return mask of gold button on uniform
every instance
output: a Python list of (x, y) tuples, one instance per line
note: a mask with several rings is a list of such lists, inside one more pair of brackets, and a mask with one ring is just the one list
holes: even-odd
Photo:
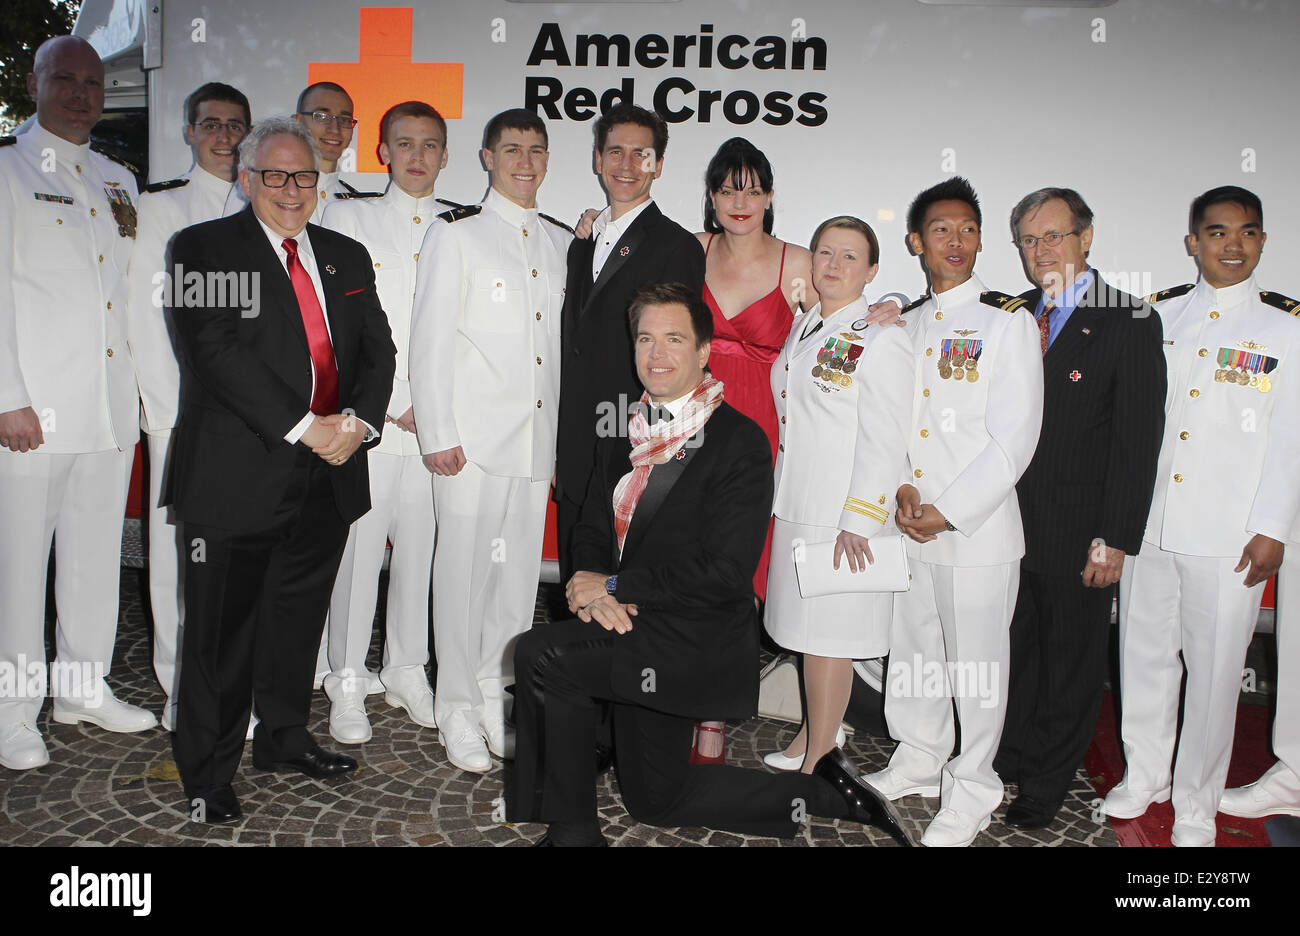
[(97, 216), (97, 211), (93, 206), (90, 210), (90, 214), (93, 216)]
[(1173, 477), (1174, 483), (1181, 483), (1183, 480), (1183, 475), (1176, 473)]
[(1212, 320), (1217, 320), (1219, 317), (1219, 313), (1216, 311), (1211, 311), (1209, 314), (1209, 318)]
[(930, 388), (923, 388), (923, 397), (928, 398), (931, 394)]
[(539, 312), (535, 314), (535, 317), (537, 321), (541, 321), (542, 319), (542, 314)]
[(920, 436), (923, 438), (929, 438), (929, 433), (927, 429), (920, 429)]
[(419, 257), (419, 253), (417, 251), (413, 256), (414, 260), (418, 261)]
[(523, 228), (521, 229), (523, 237), (528, 237), (529, 235), (527, 228)]
[(106, 353), (109, 358), (113, 357), (114, 356), (114, 352), (112, 348), (108, 348)]
[(935, 316), (935, 321), (942, 320), (943, 316), (942, 311), (936, 311)]
[(81, 165), (79, 164), (75, 164), (75, 168), (78, 173), (80, 173), (83, 171)]
[(532, 277), (536, 278), (538, 276), (538, 272), (536, 269), (532, 269), (531, 272)]
[(543, 404), (541, 400), (539, 400), (535, 403), (537, 408), (541, 408)]
[(536, 358), (536, 363), (539, 365), (543, 364), (542, 359), (540, 356)]
[(1185, 441), (1189, 439), (1189, 432), (1185, 431), (1181, 431), (1179, 435), (1180, 440), (1184, 440)]
[(1194, 388), (1190, 390), (1189, 395), (1193, 398), (1199, 397), (1199, 390)]
[(933, 352), (933, 348), (931, 347), (926, 349), (925, 354), (928, 358), (928, 356), (932, 356)]
[(918, 478), (922, 477), (922, 470), (918, 468), (914, 470), (914, 478)]
[(418, 216), (414, 216), (412, 221), (416, 224), (418, 224), (422, 223), (422, 219)]
[(61, 219), (56, 219), (56, 223), (57, 225), (61, 225), (63, 224), (63, 220)]
[(101, 253), (98, 256), (98, 262), (102, 263), (104, 261), (104, 257)]
[(110, 301), (106, 303), (107, 310), (111, 310), (113, 307), (111, 301)]
[(1197, 351), (1199, 357), (1205, 357), (1209, 354), (1208, 349), (1202, 348)]
[(381, 266), (380, 262), (375, 262), (374, 267), (378, 270)]

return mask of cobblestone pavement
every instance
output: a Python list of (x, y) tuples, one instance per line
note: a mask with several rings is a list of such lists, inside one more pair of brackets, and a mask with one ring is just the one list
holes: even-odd
[[(529, 845), (543, 834), (543, 826), (500, 823), (501, 771), (498, 761), (487, 775), (467, 774), (448, 764), (436, 731), (415, 726), (401, 712), (372, 695), (367, 704), (374, 732), (371, 742), (346, 748), (362, 765), (352, 781), (329, 783), (254, 770), (249, 745), (234, 785), (246, 818), (237, 826), (211, 827), (189, 822), (171, 751), (170, 736), (160, 728), (136, 734), (113, 734), (88, 725), (65, 726), (52, 723), (48, 704), (37, 723), (49, 746), (51, 764), (41, 769), (19, 772), (0, 769), (0, 843), (26, 845)], [(606, 836), (612, 845), (693, 845), (756, 846), (897, 845), (882, 833), (847, 822), (812, 820), (801, 837), (787, 841), (692, 828), (661, 829), (634, 823), (623, 809), (612, 773), (600, 780), (599, 801)], [(123, 569), (119, 634), (110, 681), (119, 697), (159, 712), (164, 698), (152, 674), (142, 571)], [(1000, 823), (1005, 804), (974, 844), (988, 846), (1067, 845), (1118, 846), (1109, 824), (1093, 819), (1094, 791), (1081, 770), (1060, 815), (1049, 831), (1018, 832)], [(728, 763), (760, 768), (762, 755), (789, 741), (796, 727), (763, 717), (728, 726)], [(863, 772), (883, 768), (894, 743), (858, 732), (845, 747), (850, 758)], [(912, 836), (918, 840), (939, 802), (911, 796), (897, 803)], [(327, 734), (328, 700), (316, 692), (310, 729), (325, 746), (340, 749)], [(377, 635), (369, 664), (376, 667), (379, 644)]]

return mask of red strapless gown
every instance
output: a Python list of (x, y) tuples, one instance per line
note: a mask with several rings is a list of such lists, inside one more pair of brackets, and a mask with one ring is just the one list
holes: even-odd
[[(713, 376), (725, 384), (725, 402), (756, 422), (769, 437), (774, 464), (779, 438), (777, 417), (770, 386), (770, 369), (789, 335), (793, 317), (782, 290), (785, 247), (775, 289), (729, 320), (723, 315), (706, 282), (702, 297), (713, 314), (714, 334), (708, 365)], [(770, 523), (762, 554), (754, 579), (754, 592), (761, 599), (765, 599), (772, 527)]]

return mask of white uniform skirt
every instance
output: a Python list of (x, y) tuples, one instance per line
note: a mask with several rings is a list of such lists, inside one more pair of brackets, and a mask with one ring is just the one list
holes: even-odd
[(789, 522), (778, 517), (774, 519), (767, 597), (764, 615), (766, 629), (774, 641), (788, 650), (835, 658), (864, 659), (884, 656), (888, 651), (893, 605), (893, 593), (849, 594), (805, 598), (800, 595), (795, 568), (795, 546), (835, 541), (839, 529)]

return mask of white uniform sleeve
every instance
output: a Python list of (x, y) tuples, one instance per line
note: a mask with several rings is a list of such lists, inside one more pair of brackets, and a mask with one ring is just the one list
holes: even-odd
[(17, 312), (13, 287), (15, 246), (12, 219), (17, 217), (10, 186), (0, 178), (0, 218), (9, 219), (0, 224), (0, 413), (23, 409), (32, 405), (30, 396), (23, 377), (19, 359), (16, 320)]
[(1041, 426), (1043, 406), (1043, 376), (1040, 334), (1031, 314), (1022, 309), (1014, 313), (993, 351), (997, 356), (992, 367), (980, 367), (985, 373), (994, 375), (989, 388), (984, 419), (989, 442), (934, 501), (935, 508), (962, 534), (971, 537), (1013, 491), (1015, 485), (1028, 466), (1036, 449)]
[(913, 401), (916, 364), (911, 339), (901, 328), (876, 325), (885, 329), (874, 339), (856, 372), (862, 382), (858, 394), (858, 428), (854, 449), (854, 470), (839, 524), (841, 529), (865, 537), (876, 535), (887, 525), (894, 511), (899, 472), (905, 468), (908, 433), (913, 420)]
[[(140, 198), (136, 239), (132, 251), (128, 274), (127, 336), (146, 407), (146, 421), (150, 429), (158, 430), (172, 428), (162, 423), (174, 421), (174, 412), (170, 417), (150, 411), (155, 396), (149, 391), (170, 376), (169, 385), (179, 385), (178, 367), (164, 312), (166, 296), (162, 274), (168, 273), (165, 257), (168, 242), (177, 229), (179, 219), (166, 198), (148, 194)], [(153, 371), (168, 365), (173, 370), (170, 375), (159, 375)], [(181, 283), (174, 283), (173, 288), (180, 289)], [(165, 301), (155, 303), (155, 297)]]
[(422, 454), (431, 454), (454, 448), (461, 444), (454, 413), (455, 352), (460, 315), (466, 298), (466, 281), (461, 238), (453, 232), (451, 224), (440, 220), (431, 225), (423, 241), (418, 265), (409, 350), (410, 392), (414, 407), (419, 445)]
[(1260, 534), (1282, 542), (1287, 541), (1300, 511), (1300, 484), (1296, 484), (1295, 465), (1300, 456), (1300, 375), (1300, 341), (1293, 341), (1284, 364), (1291, 372), (1272, 382), (1274, 390), (1278, 395), (1269, 424), (1269, 434), (1260, 479), (1251, 508), (1246, 529), (1250, 534)]

